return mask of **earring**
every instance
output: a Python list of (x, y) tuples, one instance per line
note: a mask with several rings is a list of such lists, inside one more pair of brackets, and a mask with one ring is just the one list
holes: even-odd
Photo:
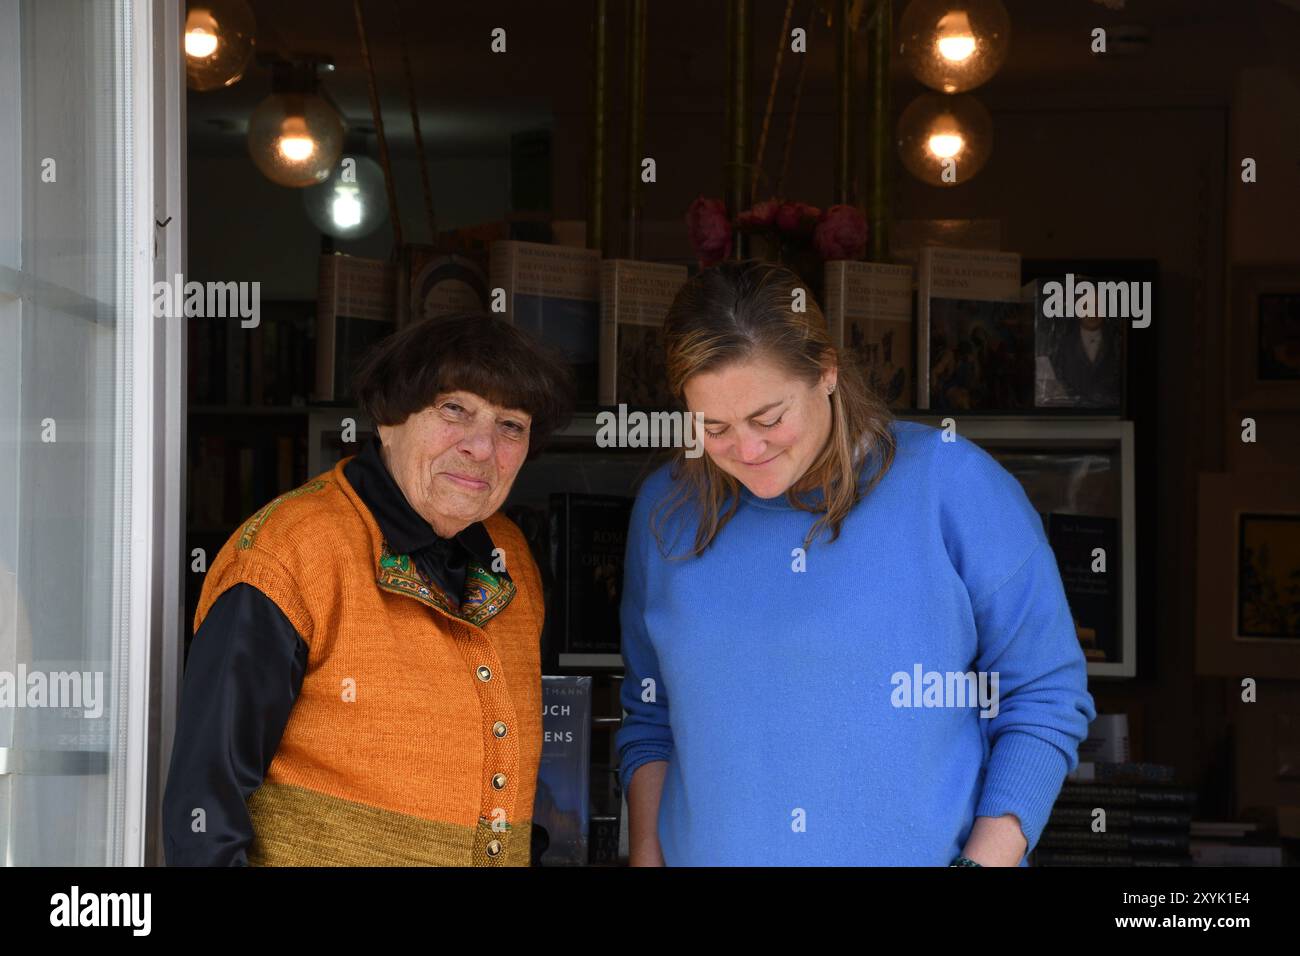
[(827, 394), (830, 395), (834, 392), (836, 386), (837, 385), (833, 384), (828, 388)]

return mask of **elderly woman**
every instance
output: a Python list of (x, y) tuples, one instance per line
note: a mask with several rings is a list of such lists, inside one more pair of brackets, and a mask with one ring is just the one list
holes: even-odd
[(1033, 847), (1095, 711), (1086, 687), (1085, 663), (1043, 524), (1014, 478), (978, 446), (918, 424), (895, 422), (852, 365), (841, 363), (816, 304), (794, 311), (797, 276), (773, 264), (727, 262), (694, 276), (678, 294), (664, 322), (670, 386), (689, 411), (702, 417), (704, 456), (679, 458), (648, 477), (637, 498), (628, 537), (622, 612), (624, 724), (617, 737), (629, 810), (632, 863), (649, 865), (1018, 865)]
[(566, 368), (499, 317), (469, 314), (411, 324), (377, 346), (357, 373), (356, 396), (379, 433), (355, 455), (256, 511), (229, 539), (208, 571), (198, 608), (163, 813), (167, 861), (173, 865), (528, 865), (530, 857), (530, 821), (542, 739), (539, 642), (544, 610), (539, 574), (520, 530), (499, 512), (525, 459), (534, 456), (571, 411), (572, 387)]

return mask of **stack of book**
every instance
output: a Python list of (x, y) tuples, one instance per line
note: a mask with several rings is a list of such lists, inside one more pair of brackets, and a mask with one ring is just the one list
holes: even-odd
[(1048, 823), (1041, 836), (1030, 863), (1036, 866), (1121, 866), (1142, 867), (1191, 866), (1190, 843), (1191, 818), (1196, 802), (1196, 791), (1179, 783), (1171, 766), (1148, 763), (1082, 763), (1067, 777)]
[(1250, 822), (1221, 822), (1197, 821), (1192, 824), (1190, 851), (1194, 866), (1248, 866), (1277, 867), (1288, 865), (1284, 849), (1276, 834), (1268, 835), (1263, 833), (1259, 824)]

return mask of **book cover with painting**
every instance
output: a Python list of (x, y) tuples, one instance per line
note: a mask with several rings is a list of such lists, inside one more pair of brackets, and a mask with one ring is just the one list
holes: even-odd
[(688, 277), (686, 266), (612, 258), (601, 263), (601, 305), (599, 387), (598, 401), (601, 406), (627, 405), (631, 408), (658, 410), (674, 408), (675, 403), (668, 389), (662, 329), (665, 316), (674, 298)]
[(1021, 293), (1019, 254), (1012, 252), (923, 247), (918, 260), (917, 307), (918, 374), (917, 379), (917, 407), (940, 411), (1017, 412), (1033, 409), (1034, 365), (1033, 305)]
[(913, 314), (914, 303), (913, 270), (909, 265), (841, 260), (826, 262), (824, 269), (824, 308), (832, 343), (855, 361), (875, 394), (894, 409), (914, 408), (915, 395), (913, 359), (915, 328)]

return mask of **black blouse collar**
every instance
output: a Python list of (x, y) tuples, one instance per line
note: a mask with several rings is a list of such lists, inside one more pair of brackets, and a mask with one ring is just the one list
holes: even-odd
[[(494, 543), (482, 522), (474, 522), (450, 539), (439, 536), (429, 523), (410, 505), (382, 458), (380, 440), (376, 436), (365, 442), (359, 453), (343, 467), (345, 475), (374, 517), (391, 552), (409, 555), (425, 575), (433, 577), (458, 604), (462, 596), (467, 558), (486, 569), (492, 568)], [(493, 572), (507, 577), (503, 572)]]

